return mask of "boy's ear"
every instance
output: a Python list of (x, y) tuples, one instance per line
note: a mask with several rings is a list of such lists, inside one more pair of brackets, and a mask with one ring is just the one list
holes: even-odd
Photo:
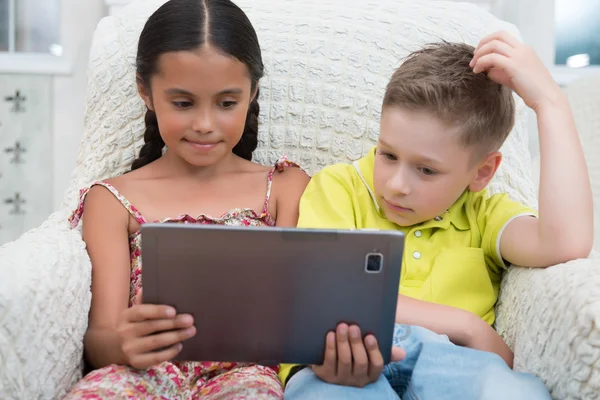
[(152, 101), (151, 95), (149, 87), (142, 79), (139, 75), (140, 74), (136, 74), (136, 81), (138, 92), (141, 97), (146, 105), (150, 110), (154, 111)]
[(476, 175), (469, 185), (469, 189), (473, 192), (477, 192), (483, 190), (489, 183), (493, 177), (501, 163), (502, 159), (502, 154), (497, 151), (490, 154), (482, 161), (477, 165)]

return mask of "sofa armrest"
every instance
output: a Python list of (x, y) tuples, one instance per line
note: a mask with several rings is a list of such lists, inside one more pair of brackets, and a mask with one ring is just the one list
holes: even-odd
[(0, 398), (43, 399), (62, 398), (66, 391), (81, 377), (84, 333), (87, 327), (87, 319), (91, 298), (91, 264), (79, 231), (69, 229), (66, 223), (58, 223), (51, 218), (41, 227), (30, 231), (17, 240), (6, 244), (0, 248)]
[(535, 374), (545, 382), (550, 390), (553, 398), (560, 399), (600, 399), (600, 257), (595, 253), (590, 258), (577, 260), (545, 269), (534, 269), (511, 267), (503, 279), (497, 312), (496, 328), (515, 353), (514, 365), (515, 369)]

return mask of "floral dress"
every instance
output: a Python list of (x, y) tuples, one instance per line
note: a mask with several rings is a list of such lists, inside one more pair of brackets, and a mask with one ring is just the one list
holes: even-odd
[[(206, 399), (210, 400), (225, 399), (283, 399), (283, 387), (277, 376), (278, 367), (268, 367), (245, 363), (188, 361), (186, 362), (165, 362), (144, 370), (137, 370), (131, 367), (122, 365), (111, 365), (91, 372), (78, 382), (64, 399)], [(264, 226), (275, 226), (275, 219), (268, 213), (268, 206), (274, 173), (290, 166), (298, 167), (283, 157), (270, 171), (267, 178), (268, 186), (263, 210), (260, 215), (251, 209), (234, 209), (217, 218), (201, 215), (196, 218), (186, 215), (155, 222), (172, 223), (191, 223), (225, 225)], [(131, 266), (130, 275), (130, 306), (134, 304), (141, 287), (142, 266), (141, 261), (141, 235), (139, 230), (129, 236), (129, 242)], [(138, 210), (112, 186), (105, 182), (98, 182), (80, 191), (80, 203), (69, 219), (72, 228), (77, 227), (83, 214), (84, 200), (91, 187), (98, 185), (105, 187), (118, 199), (140, 225), (147, 222)]]

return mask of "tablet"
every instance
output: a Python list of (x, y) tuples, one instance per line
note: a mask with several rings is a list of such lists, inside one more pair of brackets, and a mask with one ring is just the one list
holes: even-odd
[(363, 334), (372, 333), (377, 339), (386, 364), (390, 358), (404, 242), (404, 234), (395, 231), (357, 230), (318, 230), (289, 228), (241, 227), (189, 224), (152, 223), (142, 225), (143, 303), (172, 305), (180, 313), (189, 313), (195, 318), (196, 336), (183, 342), (183, 348), (175, 360), (250, 362), (265, 365), (275, 365), (281, 363), (322, 364), (323, 360), (326, 334), (342, 322), (359, 325)]

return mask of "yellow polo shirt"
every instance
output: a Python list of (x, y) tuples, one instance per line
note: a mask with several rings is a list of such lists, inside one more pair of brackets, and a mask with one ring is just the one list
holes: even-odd
[[(506, 194), (489, 195), (486, 189), (475, 193), (468, 190), (444, 213), (432, 220), (408, 227), (401, 227), (387, 220), (374, 195), (373, 180), (375, 148), (368, 155), (353, 164), (338, 164), (325, 168), (312, 178), (301, 199), (298, 227), (310, 228), (361, 229), (402, 230), (406, 237), (399, 291), (403, 294), (418, 299), (456, 307), (475, 313), (491, 325), (495, 321), (494, 308), (498, 295), (502, 271), (507, 267), (500, 253), (500, 235), (509, 222), (522, 215), (535, 215), (534, 211), (517, 202), (510, 200)], [(292, 365), (283, 364), (280, 369), (280, 377), (284, 383)]]

